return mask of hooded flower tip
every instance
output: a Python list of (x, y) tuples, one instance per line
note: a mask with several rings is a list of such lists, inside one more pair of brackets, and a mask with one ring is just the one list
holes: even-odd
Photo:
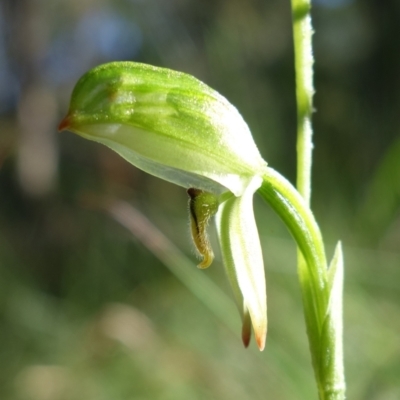
[(71, 119), (69, 113), (67, 116), (63, 118), (63, 119), (60, 123), (58, 127), (58, 131), (60, 132), (64, 130), (67, 130), (71, 125)]
[(248, 183), (250, 176), (263, 173), (265, 164), (251, 135), (249, 128), (235, 107), (214, 90), (190, 75), (171, 70), (133, 62), (111, 62), (97, 67), (87, 72), (77, 83), (72, 93), (68, 116), (61, 122), (59, 129), (72, 131), (85, 138), (103, 144), (115, 151), (136, 167), (155, 176), (186, 188), (194, 187), (219, 195), (228, 190), (237, 196), (242, 194)]

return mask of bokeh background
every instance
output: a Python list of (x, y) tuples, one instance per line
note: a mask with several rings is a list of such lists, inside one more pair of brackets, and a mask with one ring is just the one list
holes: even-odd
[[(295, 178), (295, 100), (290, 1), (274, 0), (0, 0), (0, 398), (5, 400), (250, 399), (316, 399), (296, 271), (295, 246), (287, 231), (268, 206), (256, 198), (255, 209), (263, 246), (268, 286), (269, 328), (266, 350), (243, 349), (240, 339), (240, 323), (218, 254), (214, 265), (207, 271), (198, 271), (189, 235), (186, 191), (140, 172), (107, 149), (66, 132), (57, 133), (57, 124), (66, 112), (71, 91), (78, 78), (91, 67), (112, 60), (135, 60), (191, 73), (219, 91), (241, 110), (265, 159), (293, 182)], [(396, 0), (314, 0), (313, 7), (315, 58), (315, 144), (313, 178), (313, 208), (324, 234), (329, 257), (338, 238), (343, 240), (345, 253), (344, 336), (348, 399), (400, 400), (400, 3)]]

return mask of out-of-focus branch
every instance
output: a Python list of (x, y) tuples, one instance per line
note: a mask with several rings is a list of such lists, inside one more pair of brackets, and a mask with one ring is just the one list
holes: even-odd
[(223, 322), (236, 334), (239, 325), (232, 316), (236, 315), (237, 311), (232, 300), (200, 270), (195, 267), (194, 263), (190, 260), (158, 229), (141, 213), (136, 209), (126, 202), (118, 200), (108, 200), (100, 204), (97, 200), (95, 206), (105, 210), (116, 221), (131, 232), (133, 236), (137, 239), (167, 267), (218, 319)]

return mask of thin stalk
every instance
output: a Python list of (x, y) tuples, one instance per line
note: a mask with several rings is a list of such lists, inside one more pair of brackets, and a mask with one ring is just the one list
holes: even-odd
[(306, 261), (303, 269), (299, 274), (301, 281), (302, 294), (314, 369), (318, 371), (320, 349), (319, 345), (329, 299), (329, 292), (327, 288), (326, 259), (324, 245), (319, 227), (310, 209), (296, 189), (281, 175), (268, 166), (263, 175), (263, 183), (258, 192), (261, 196), (274, 210), (281, 218), (296, 241), (302, 255)]
[[(298, 273), (301, 286), (305, 316), (314, 370), (318, 388), (320, 400), (341, 400), (345, 398), (345, 386), (343, 368), (342, 343), (342, 300), (343, 264), (340, 243), (329, 273), (327, 263), (318, 266), (312, 263), (298, 242)], [(314, 93), (313, 78), (312, 26), (311, 19), (311, 0), (291, 0), (292, 9), (295, 62), (297, 113), (297, 188), (305, 203), (309, 208), (311, 197), (312, 139), (313, 133), (311, 120), (313, 109), (313, 97)], [(321, 285), (315, 278), (316, 274), (324, 277), (323, 281), (329, 285)]]
[(293, 33), (294, 37), (295, 65), (296, 87), (297, 113), (297, 189), (305, 200), (306, 204), (310, 205), (311, 189), (311, 177), (312, 155), (313, 144), (312, 143), (312, 129), (311, 118), (313, 110), (312, 101), (314, 92), (313, 81), (313, 64), (314, 60), (312, 50), (312, 33), (313, 33), (310, 14), (311, 4), (310, 0), (292, 0)]
[[(312, 151), (313, 147), (312, 140), (312, 125), (311, 121), (312, 113), (312, 100), (314, 92), (313, 81), (312, 27), (310, 14), (311, 4), (310, 0), (291, 0), (292, 8), (295, 64), (297, 118), (297, 189), (305, 201), (306, 205), (310, 206), (311, 196), (311, 183)], [(298, 274), (302, 290), (303, 303), (305, 312), (305, 316), (314, 370), (317, 374), (318, 366), (316, 342), (319, 342), (319, 338), (321, 330), (321, 324), (318, 317), (318, 310), (315, 310), (317, 315), (310, 315), (310, 305), (314, 303), (310, 297), (315, 296), (318, 298), (318, 290), (324, 291), (321, 287), (317, 288), (313, 287), (308, 278), (310, 271), (307, 271), (307, 265), (310, 266), (305, 259), (300, 247), (297, 252), (298, 264)], [(316, 321), (318, 328), (316, 333), (314, 328)], [(319, 378), (316, 375), (317, 383)], [(326, 264), (321, 268), (326, 268)]]

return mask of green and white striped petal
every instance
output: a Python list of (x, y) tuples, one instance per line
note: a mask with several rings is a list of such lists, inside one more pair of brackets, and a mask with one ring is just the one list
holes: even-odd
[(151, 174), (186, 188), (194, 188), (218, 194), (228, 190), (239, 196), (254, 175), (260, 173), (266, 165), (257, 148), (247, 125), (235, 107), (216, 91), (190, 75), (171, 70), (133, 62), (116, 62), (99, 66), (86, 73), (78, 82), (72, 94), (69, 111), (59, 126), (60, 130), (68, 129), (83, 137), (103, 144), (111, 148), (135, 166)]

